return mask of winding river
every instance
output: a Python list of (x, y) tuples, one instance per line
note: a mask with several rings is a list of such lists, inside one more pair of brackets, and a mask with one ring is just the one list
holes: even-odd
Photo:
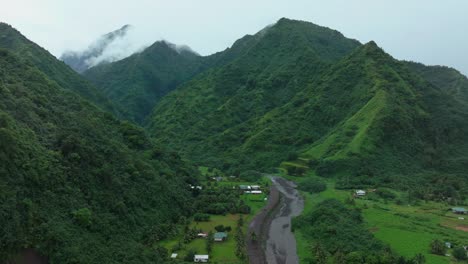
[(274, 185), (281, 194), (279, 206), (272, 217), (267, 237), (265, 250), (266, 260), (268, 264), (296, 264), (300, 262), (297, 255), (296, 242), (294, 235), (291, 230), (291, 219), (301, 214), (304, 207), (304, 201), (302, 197), (296, 189), (296, 184), (290, 181), (277, 177), (272, 177), (271, 179)]

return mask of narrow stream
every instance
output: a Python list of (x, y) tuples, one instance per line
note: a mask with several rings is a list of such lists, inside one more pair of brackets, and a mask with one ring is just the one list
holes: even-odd
[(266, 242), (266, 259), (268, 264), (298, 264), (299, 260), (297, 255), (296, 242), (294, 235), (291, 231), (291, 219), (301, 214), (304, 207), (304, 200), (296, 189), (296, 184), (290, 181), (277, 177), (272, 177), (272, 181), (282, 196), (279, 209), (273, 217), (268, 234), (268, 238)]

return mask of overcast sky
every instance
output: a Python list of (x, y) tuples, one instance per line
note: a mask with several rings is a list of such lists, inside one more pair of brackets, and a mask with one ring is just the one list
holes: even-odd
[(114, 30), (125, 24), (132, 24), (138, 33), (134, 37), (135, 44), (142, 45), (163, 39), (179, 44), (186, 44), (199, 53), (205, 55), (223, 50), (245, 34), (252, 34), (283, 17), (308, 21), (338, 30), (348, 37), (357, 39), (363, 43), (372, 40), (396, 58), (417, 61), (427, 64), (439, 64), (454, 67), (468, 75), (468, 0), (462, 0), (307, 0), (289, 0), (285, 1), (267, 0), (98, 0), (0, 0), (0, 20), (12, 25), (33, 41), (44, 47), (58, 57), (64, 50), (79, 50), (85, 48), (100, 35)]

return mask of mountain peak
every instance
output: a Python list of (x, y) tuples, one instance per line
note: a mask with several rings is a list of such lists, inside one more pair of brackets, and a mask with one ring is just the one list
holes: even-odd
[(77, 72), (81, 73), (92, 67), (102, 63), (111, 62), (122, 59), (134, 52), (132, 51), (128, 51), (128, 45), (126, 45), (128, 41), (128, 33), (134, 28), (129, 24), (127, 24), (118, 29), (103, 35), (91, 44), (83, 51), (65, 51), (60, 58), (62, 60)]
[(381, 47), (379, 47), (375, 41), (370, 41), (365, 44), (361, 46), (357, 51), (355, 52), (360, 53), (367, 57), (370, 57), (384, 59), (384, 58), (393, 59), (393, 57), (385, 52)]

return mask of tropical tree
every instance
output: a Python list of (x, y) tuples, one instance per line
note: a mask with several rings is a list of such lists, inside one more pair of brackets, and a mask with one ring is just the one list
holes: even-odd
[(445, 255), (446, 251), (446, 247), (445, 247), (444, 243), (443, 243), (439, 240), (433, 240), (431, 243), (430, 248), (431, 246), (431, 252), (432, 254), (441, 255)]
[(209, 255), (212, 251), (214, 240), (213, 233), (211, 230), (208, 234), (206, 241), (206, 249)]

